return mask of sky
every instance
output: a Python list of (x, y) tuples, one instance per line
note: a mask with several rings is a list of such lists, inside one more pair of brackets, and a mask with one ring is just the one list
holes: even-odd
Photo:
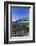
[(12, 15), (11, 13), (12, 17), (12, 21), (15, 21), (19, 19), (20, 18), (24, 18), (29, 17), (29, 8), (27, 7), (12, 7), (11, 11), (12, 9)]

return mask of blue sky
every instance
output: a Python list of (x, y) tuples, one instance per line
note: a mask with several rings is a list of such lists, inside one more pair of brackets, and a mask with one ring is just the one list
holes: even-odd
[(16, 8), (12, 7), (12, 21), (15, 21), (19, 19), (20, 18), (24, 18), (29, 17), (29, 8), (27, 7), (23, 8), (25, 7), (14, 7)]

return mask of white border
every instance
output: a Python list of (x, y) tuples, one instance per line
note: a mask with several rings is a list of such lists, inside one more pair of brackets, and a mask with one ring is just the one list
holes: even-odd
[[(8, 25), (9, 23), (8, 27), (9, 37), (9, 41), (22, 41), (25, 40), (23, 41), (29, 40), (33, 40), (33, 27), (32, 29), (33, 25), (33, 6), (31, 5), (21, 5), (15, 4), (17, 5), (13, 4), (9, 4), (8, 7), (8, 17), (9, 15), (8, 20)], [(27, 36), (23, 37), (12, 37), (10, 40), (10, 6), (21, 6), (25, 7), (23, 6), (27, 7), (31, 7), (30, 10), (29, 16), (30, 20), (29, 24), (30, 23), (29, 27), (30, 27), (29, 31), (30, 30), (28, 38)]]

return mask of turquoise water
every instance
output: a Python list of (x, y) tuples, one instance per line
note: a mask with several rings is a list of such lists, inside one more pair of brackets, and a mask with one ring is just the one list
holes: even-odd
[(16, 22), (15, 25), (18, 26), (29, 26), (29, 22), (19, 21), (20, 22)]

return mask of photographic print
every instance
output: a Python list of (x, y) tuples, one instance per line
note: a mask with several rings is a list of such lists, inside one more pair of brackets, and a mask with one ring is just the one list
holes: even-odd
[[(11, 13), (10, 13), (12, 17), (11, 28), (10, 26), (11, 30), (10, 33), (11, 31), (10, 36), (11, 37), (17, 37), (24, 36), (28, 36), (29, 34), (29, 9), (31, 8), (27, 7), (21, 7), (17, 6), (19, 7), (14, 6), (12, 7), (11, 8)], [(11, 19), (11, 18), (10, 17), (10, 19)]]
[[(4, 3), (5, 5), (4, 5), (5, 6), (4, 8), (5, 8), (5, 14), (4, 14), (6, 19), (5, 20), (7, 20), (5, 21), (5, 29), (8, 30), (5, 32), (6, 33), (4, 38), (5, 38), (5, 43), (27, 43), (27, 42), (35, 42), (35, 35), (34, 34), (35, 33), (35, 25), (34, 24), (35, 23), (35, 20), (34, 17), (35, 17), (35, 3), (27, 3), (25, 2), (25, 3), (24, 2), (6, 2)], [(5, 14), (6, 14), (6, 15)], [(6, 25), (7, 25), (7, 26)], [(6, 38), (5, 37), (6, 37)]]

